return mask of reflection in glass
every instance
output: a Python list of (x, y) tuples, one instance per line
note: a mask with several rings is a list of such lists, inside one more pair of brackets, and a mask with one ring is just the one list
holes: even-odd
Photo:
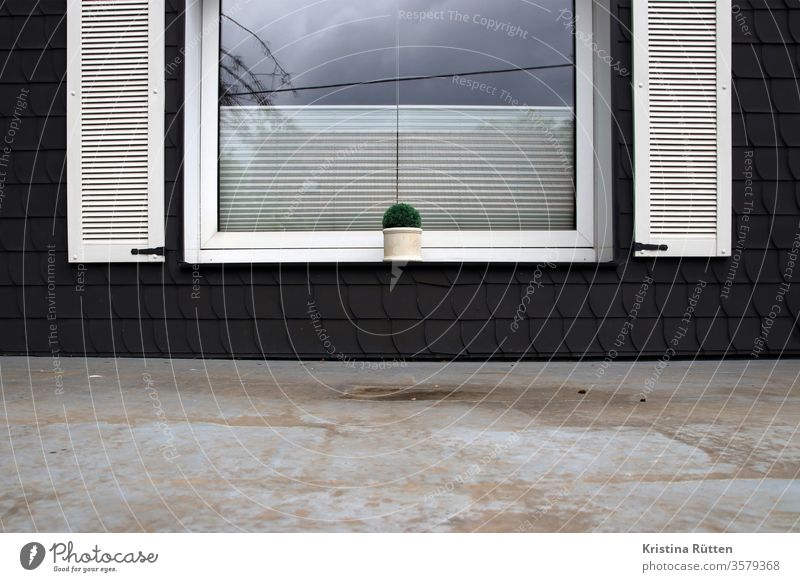
[(536, 3), (519, 0), (362, 0), (284, 1), (240, 4), (223, 0), (220, 42), (220, 231), (378, 230), (384, 209), (398, 198), (419, 207), (426, 230), (569, 230), (575, 228), (573, 33), (559, 14), (573, 8), (570, 0), (544, 0)]

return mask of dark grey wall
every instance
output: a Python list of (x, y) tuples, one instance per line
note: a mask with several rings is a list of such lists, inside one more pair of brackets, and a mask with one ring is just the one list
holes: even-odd
[[(181, 69), (168, 76), (166, 169), (167, 213), (167, 258), (165, 265), (68, 265), (66, 254), (65, 144), (65, 0), (5, 1), (0, 8), (0, 131), (5, 137), (14, 128), (0, 209), (0, 353), (210, 356), (437, 358), (466, 357), (580, 357), (673, 356), (715, 355), (746, 356), (763, 344), (761, 355), (800, 354), (800, 280), (781, 292), (792, 243), (800, 228), (800, 90), (796, 82), (800, 35), (800, 4), (797, 0), (740, 2), (741, 12), (734, 26), (734, 234), (743, 236), (733, 258), (726, 260), (628, 260), (632, 229), (631, 151), (632, 121), (629, 78), (614, 77), (614, 106), (620, 129), (616, 139), (615, 192), (618, 215), (616, 235), (620, 260), (613, 266), (564, 266), (537, 270), (535, 265), (421, 265), (407, 268), (391, 293), (389, 268), (361, 265), (193, 267), (179, 264), (181, 196)], [(621, 22), (613, 27), (615, 57), (630, 69), (630, 0), (619, 0), (613, 13)], [(181, 1), (168, 1), (167, 63), (177, 58), (182, 35)], [(515, 332), (511, 324), (533, 278), (537, 282), (524, 318)], [(687, 322), (681, 322), (699, 280), (707, 282)], [(17, 96), (26, 90), (27, 110), (13, 123)], [(752, 198), (745, 196), (747, 170), (753, 171)], [(314, 299), (319, 320), (309, 316), (308, 299)]]

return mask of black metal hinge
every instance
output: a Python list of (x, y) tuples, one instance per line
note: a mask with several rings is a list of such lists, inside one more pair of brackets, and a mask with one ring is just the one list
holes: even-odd
[(165, 252), (163, 246), (159, 247), (149, 248), (135, 249), (131, 249), (131, 255), (155, 255), (164, 256)]
[(634, 242), (634, 251), (664, 251), (668, 250), (668, 246), (665, 244), (647, 244), (636, 242)]

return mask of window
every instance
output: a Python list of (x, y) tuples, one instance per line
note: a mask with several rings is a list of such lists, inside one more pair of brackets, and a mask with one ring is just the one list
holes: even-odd
[[(612, 258), (611, 163), (611, 70), (624, 74), (610, 52), (610, 0), (378, 0), (374, 2), (326, 0), (256, 0), (228, 5), (218, 0), (187, 0), (184, 74), (184, 260), (191, 263), (381, 261), (380, 213), (392, 202), (403, 199), (422, 208), (424, 261), (604, 261)], [(164, 205), (164, 13), (145, 0), (107, 3), (72, 0), (67, 5), (68, 242), (70, 262), (156, 262), (165, 260)], [(634, 230), (631, 247), (636, 256), (722, 257), (731, 255), (731, 0), (644, 0), (633, 3)], [(167, 64), (174, 71), (181, 58)]]
[(607, 180), (609, 147), (595, 149), (598, 136), (608, 137), (608, 104), (599, 93), (605, 86), (595, 76), (596, 43), (603, 31), (594, 26), (592, 0), (496, 0), (492, 2), (411, 0), (277, 0), (241, 3), (230, 0), (196, 0), (187, 4), (186, 87), (186, 260), (192, 262), (264, 262), (381, 261), (382, 255), (381, 213), (395, 201), (410, 202), (423, 214), (423, 258), (427, 261), (602, 261), (610, 232)]

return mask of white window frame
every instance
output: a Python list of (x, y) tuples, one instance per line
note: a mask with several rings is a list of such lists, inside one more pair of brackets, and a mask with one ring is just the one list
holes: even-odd
[[(382, 231), (239, 232), (220, 232), (218, 228), (218, 100), (220, 0), (187, 0), (185, 16), (184, 195), (184, 262), (191, 263), (378, 262), (383, 260)], [(575, 0), (576, 203), (576, 229), (566, 231), (424, 231), (422, 255), (425, 262), (593, 262), (611, 259), (610, 148), (611, 127), (609, 89), (610, 67), (598, 65), (597, 46), (608, 46), (610, 15), (599, 0)], [(567, 26), (567, 22), (557, 21), (554, 13), (554, 26)]]

